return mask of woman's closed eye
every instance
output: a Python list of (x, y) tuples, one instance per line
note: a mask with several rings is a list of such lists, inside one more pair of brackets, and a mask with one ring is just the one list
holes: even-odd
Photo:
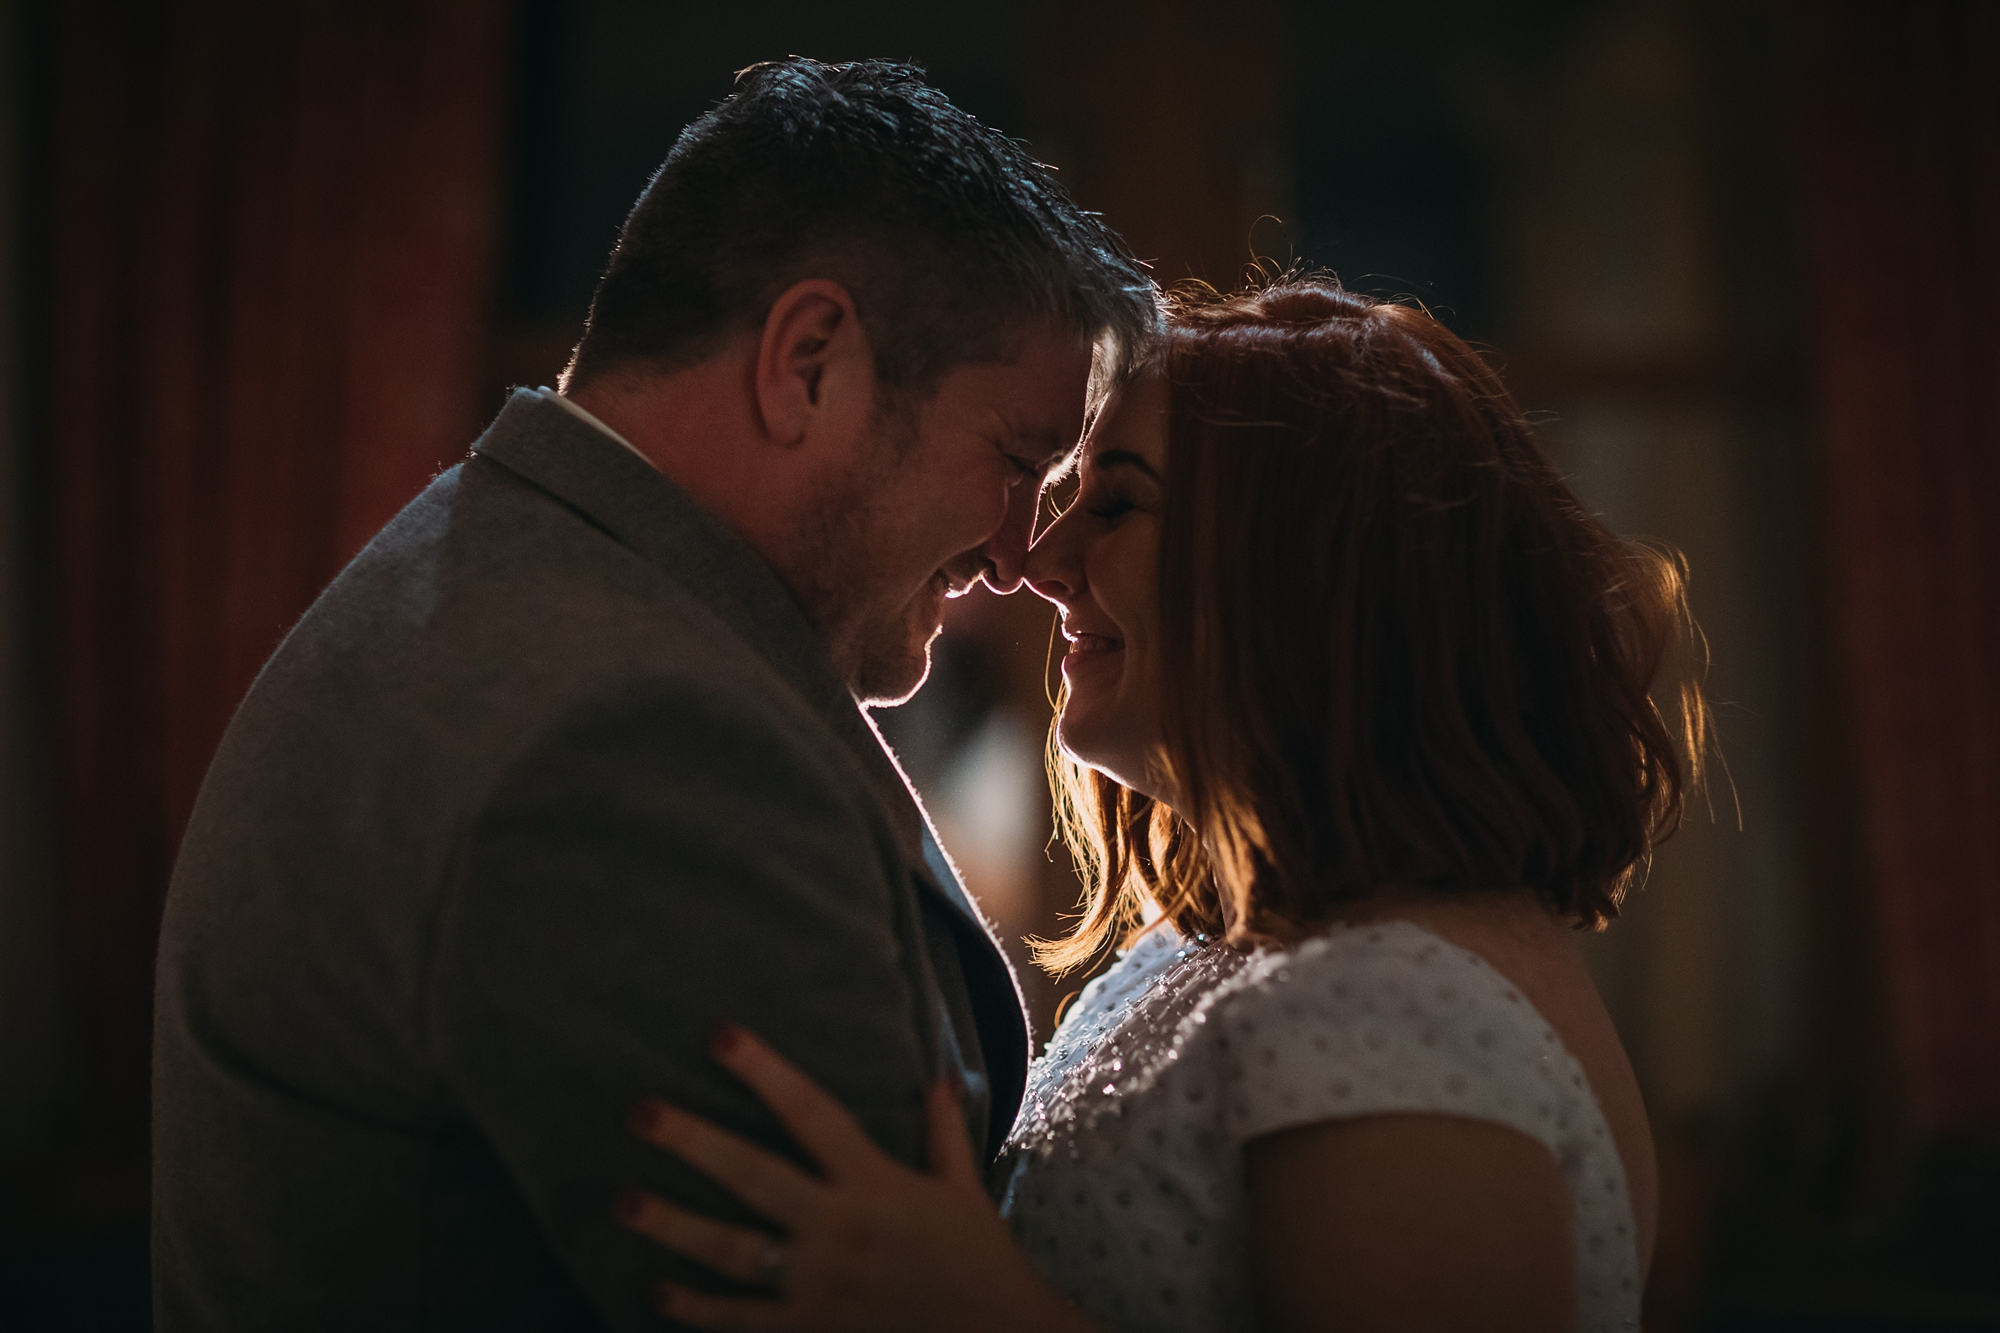
[(1082, 489), (1075, 502), (1088, 514), (1104, 522), (1114, 522), (1128, 513), (1151, 507), (1156, 498), (1151, 487), (1142, 484), (1135, 487), (1122, 475), (1092, 478)]
[(1093, 498), (1086, 505), (1086, 512), (1095, 517), (1108, 522), (1113, 521), (1138, 507), (1134, 503), (1122, 496), (1113, 494)]

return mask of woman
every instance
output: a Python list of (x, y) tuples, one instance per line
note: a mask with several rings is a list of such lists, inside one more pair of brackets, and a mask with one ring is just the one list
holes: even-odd
[(1062, 822), (1090, 882), (1081, 922), (1042, 959), (1072, 967), (1121, 942), (1128, 951), (1071, 1009), (1038, 1064), (1003, 1161), (1006, 1231), (987, 1206), (948, 1090), (932, 1098), (933, 1172), (911, 1172), (880, 1154), (845, 1113), (747, 1032), (724, 1033), (717, 1056), (761, 1092), (824, 1171), (815, 1178), (664, 1105), (639, 1116), (640, 1131), (725, 1183), (786, 1233), (783, 1244), (633, 1195), (626, 1222), (727, 1275), (783, 1283), (775, 1301), (663, 1291), (664, 1311), (712, 1328), (1585, 1329), (1636, 1327), (1657, 1188), (1646, 1115), (1618, 1037), (1574, 949), (1573, 927), (1604, 927), (1653, 844), (1675, 826), (1704, 749), (1707, 708), (1692, 681), (1675, 689), (1671, 730), (1651, 694), (1662, 661), (1692, 634), (1674, 561), (1614, 537), (1576, 503), (1492, 369), (1426, 313), (1295, 280), (1178, 305), (1157, 354), (1110, 402), (1085, 443), (1079, 495), (1036, 541), (1028, 579), (1063, 614), (1065, 695), (1056, 731)]

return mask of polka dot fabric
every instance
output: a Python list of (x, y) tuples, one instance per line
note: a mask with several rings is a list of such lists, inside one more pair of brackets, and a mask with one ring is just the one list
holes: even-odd
[(1044, 1273), (1086, 1312), (1117, 1330), (1234, 1330), (1254, 1327), (1247, 1264), (1243, 1147), (1251, 1139), (1288, 1127), (1374, 1114), (1432, 1112), (1498, 1122), (1544, 1143), (1561, 1166), (1569, 1186), (1577, 1251), (1579, 1329), (1618, 1330), (1638, 1327), (1637, 1265), (1622, 1162), (1580, 1066), (1525, 997), (1479, 957), (1407, 922), (1337, 929), (1287, 949), (1243, 953), (1157, 927), (1079, 997), (1031, 1073), (1023, 1109), (1000, 1161), (1006, 1212), (1017, 1240)]

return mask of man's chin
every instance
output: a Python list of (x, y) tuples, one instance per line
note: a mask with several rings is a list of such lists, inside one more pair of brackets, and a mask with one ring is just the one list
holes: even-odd
[(892, 707), (907, 702), (925, 683), (931, 667), (930, 646), (938, 634), (937, 627), (918, 637), (899, 626), (900, 633), (888, 635), (865, 645), (850, 685), (858, 700), (867, 707)]

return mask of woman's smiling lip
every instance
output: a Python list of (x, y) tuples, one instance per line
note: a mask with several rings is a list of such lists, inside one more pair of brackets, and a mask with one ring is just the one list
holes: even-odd
[(1068, 651), (1072, 655), (1116, 651), (1122, 649), (1124, 641), (1110, 636), (1088, 632), (1072, 631), (1066, 627), (1063, 631), (1063, 636), (1070, 646)]

